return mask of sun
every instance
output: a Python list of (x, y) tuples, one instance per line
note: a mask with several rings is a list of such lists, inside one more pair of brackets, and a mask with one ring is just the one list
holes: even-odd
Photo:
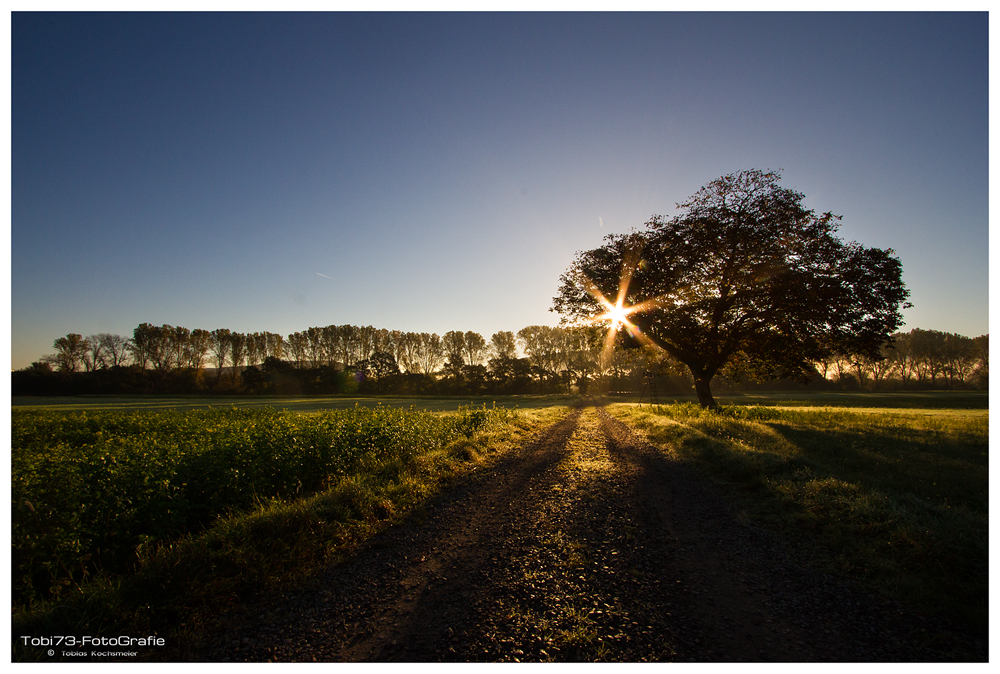
[(628, 315), (633, 312), (628, 308), (623, 307), (620, 302), (614, 305), (607, 303), (607, 310), (605, 314), (599, 316), (597, 320), (601, 322), (606, 321), (610, 322), (610, 329), (615, 332), (628, 322)]
[(607, 323), (608, 326), (600, 359), (606, 363), (613, 353), (616, 339), (619, 332), (624, 329), (631, 337), (644, 346), (658, 347), (630, 318), (633, 314), (641, 314), (660, 305), (658, 298), (649, 299), (629, 306), (624, 306), (634, 271), (644, 266), (640, 258), (640, 249), (630, 249), (626, 254), (623, 262), (616, 301), (613, 304), (584, 272), (578, 278), (584, 288), (604, 311), (587, 319), (588, 324)]

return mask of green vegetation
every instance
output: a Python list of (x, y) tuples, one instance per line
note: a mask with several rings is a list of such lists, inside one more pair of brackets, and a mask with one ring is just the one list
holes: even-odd
[(729, 488), (739, 505), (750, 517), (813, 536), (828, 552), (828, 569), (857, 577), (888, 596), (916, 601), (985, 632), (988, 612), (988, 410), (889, 410), (761, 406), (721, 406), (713, 412), (690, 402), (660, 406), (611, 405), (609, 411), (646, 433), (649, 438), (682, 460), (705, 470)]
[(145, 412), (99, 411), (69, 413), (37, 410), (12, 411), (12, 542), (14, 627), (21, 633), (98, 633), (126, 626), (133, 632), (168, 634), (182, 622), (191, 630), (201, 611), (216, 611), (243, 595), (298, 577), (349, 548), (353, 542), (409, 511), (437, 489), (443, 479), (512, 446), (526, 432), (563, 414), (565, 407), (532, 412), (482, 407), (443, 413), (362, 407), (307, 415), (270, 409)]

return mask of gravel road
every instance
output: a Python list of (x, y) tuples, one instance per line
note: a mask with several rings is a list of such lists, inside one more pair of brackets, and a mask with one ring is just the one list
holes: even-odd
[(987, 661), (987, 643), (920, 611), (869, 594), (847, 580), (814, 572), (808, 541), (790, 541), (745, 521), (716, 487), (672, 458), (666, 449), (652, 447), (600, 407), (579, 408), (510, 453), (460, 479), (409, 520), (370, 539), (349, 561), (329, 567), (307, 582), (220, 617), (200, 650), (179, 657), (197, 661), (399, 662), (614, 661), (776, 662)]

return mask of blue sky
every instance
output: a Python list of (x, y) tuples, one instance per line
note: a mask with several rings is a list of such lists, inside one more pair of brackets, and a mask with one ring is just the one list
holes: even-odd
[(578, 251), (598, 247), (604, 235), (640, 227), (653, 214), (674, 215), (675, 205), (718, 176), (746, 168), (783, 169), (783, 184), (805, 193), (808, 207), (843, 215), (842, 238), (897, 251), (914, 307), (905, 312), (907, 326), (973, 335), (988, 333), (988, 18), (984, 13), (325, 14), (13, 14), (11, 25), (11, 351), (15, 369), (53, 351), (51, 341), (67, 333), (130, 333), (141, 322), (286, 334), (335, 323), (414, 331), (474, 330), (484, 335), (559, 321), (549, 310), (560, 276)]

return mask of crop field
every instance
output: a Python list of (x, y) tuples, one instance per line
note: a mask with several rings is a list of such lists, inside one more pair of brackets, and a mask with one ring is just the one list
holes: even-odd
[(525, 422), (521, 413), (502, 407), (461, 408), (454, 412), (436, 413), (387, 407), (360, 407), (307, 414), (270, 409), (231, 409), (153, 411), (16, 409), (12, 412), (12, 533), (13, 599), (15, 615), (47, 610), (63, 597), (87, 594), (86, 588), (134, 573), (154, 556), (247, 513), (277, 512), (289, 504), (329, 496), (310, 516), (341, 525), (374, 517), (383, 519), (428, 488), (433, 479), (419, 481), (419, 473), (428, 473), (428, 464), (448, 464), (473, 459), (477, 449), (473, 436), (499, 443), (504, 433)]
[(669, 449), (677, 458), (706, 470), (739, 503), (747, 516), (787, 529), (789, 533), (814, 540), (829, 553), (831, 569), (864, 580), (887, 595), (912, 600), (983, 628), (988, 616), (989, 417), (987, 409), (947, 409), (933, 404), (943, 400), (929, 396), (932, 404), (925, 409), (892, 401), (894, 408), (863, 407), (857, 395), (844, 407), (787, 405), (723, 407), (711, 414), (690, 403), (654, 407), (615, 403), (608, 411), (645, 433), (653, 443)]

